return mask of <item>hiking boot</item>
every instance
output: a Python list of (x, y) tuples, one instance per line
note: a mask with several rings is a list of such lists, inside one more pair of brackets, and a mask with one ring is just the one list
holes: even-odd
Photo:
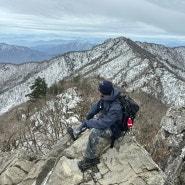
[(72, 127), (68, 127), (67, 130), (68, 133), (71, 137), (74, 142), (76, 139), (74, 136)]
[(96, 165), (96, 164), (100, 163), (99, 158), (90, 159), (88, 158), (84, 158), (83, 160), (78, 163), (78, 167), (79, 167), (81, 171), (83, 171), (91, 167)]

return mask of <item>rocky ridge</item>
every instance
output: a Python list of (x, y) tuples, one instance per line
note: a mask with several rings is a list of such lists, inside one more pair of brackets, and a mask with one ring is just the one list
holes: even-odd
[(15, 184), (22, 185), (56, 185), (67, 184), (76, 185), (95, 184), (99, 185), (118, 184), (122, 184), (127, 185), (131, 184), (138, 185), (164, 185), (167, 178), (160, 168), (156, 165), (149, 155), (136, 141), (132, 135), (128, 135), (116, 142), (113, 149), (110, 148), (110, 142), (102, 139), (99, 149), (99, 153), (101, 154), (100, 160), (100, 164), (82, 173), (77, 166), (78, 161), (82, 158), (88, 137), (88, 131), (86, 131), (80, 138), (73, 143), (72, 142), (68, 135), (67, 135), (54, 146), (51, 152), (42, 158), (36, 161), (34, 161), (32, 156), (24, 151), (20, 151), (5, 161), (0, 163), (3, 163), (0, 174), (0, 184), (4, 185), (7, 184), (11, 185)]
[[(1, 102), (0, 109), (0, 113), (3, 114), (11, 108), (28, 100), (24, 95), (30, 93), (30, 89), (28, 88), (38, 76), (45, 78), (48, 85), (49, 86), (64, 79), (76, 76), (86, 77), (93, 76), (99, 76), (111, 80), (120, 87), (124, 84), (126, 84), (125, 89), (130, 92), (133, 91), (141, 91), (154, 96), (165, 104), (170, 105), (184, 105), (185, 85), (183, 66), (184, 66), (184, 51), (183, 47), (176, 49), (177, 48), (170, 49), (163, 47), (167, 50), (161, 50), (159, 46), (154, 48), (153, 44), (145, 46), (144, 42), (139, 44), (123, 37), (115, 39), (110, 39), (100, 45), (93, 47), (92, 50), (79, 52), (72, 52), (64, 54), (49, 61), (37, 64), (28, 63), (20, 65), (2, 64), (0, 70), (1, 82), (0, 86), (1, 90), (0, 97)], [(178, 63), (173, 60), (177, 55), (180, 60)], [(165, 55), (164, 52), (171, 53)], [(166, 56), (162, 58), (158, 56)], [(16, 72), (12, 71), (14, 68)]]

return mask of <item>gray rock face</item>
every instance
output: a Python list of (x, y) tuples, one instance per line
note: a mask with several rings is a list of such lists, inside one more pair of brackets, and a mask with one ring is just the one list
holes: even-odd
[[(163, 167), (166, 174), (175, 184), (185, 184), (185, 154), (185, 107), (183, 106), (181, 107), (171, 107), (167, 112), (166, 116), (162, 119), (161, 124), (161, 128), (158, 133), (154, 142), (155, 146), (156, 146), (155, 151), (160, 151), (160, 149), (163, 149), (163, 154), (165, 153), (164, 157), (167, 164), (163, 164)], [(159, 152), (158, 153), (158, 155), (162, 155)]]
[(4, 164), (3, 162), (1, 166), (0, 177), (0, 184), (5, 185), (17, 184), (23, 180), (27, 175), (34, 165), (35, 164), (30, 161), (29, 162), (29, 158), (27, 155), (24, 151), (20, 151), (13, 155), (12, 157), (6, 156), (9, 157), (9, 161), (8, 159)]
[(54, 146), (52, 151), (41, 159), (37, 161), (30, 161), (29, 158), (21, 157), (16, 155), (7, 162), (4, 166), (0, 176), (0, 185), (11, 185), (15, 184), (24, 185), (59, 185), (68, 184), (72, 185), (83, 184), (121, 184), (128, 185), (132, 184), (137, 185), (161, 185), (165, 184), (166, 176), (154, 162), (146, 151), (137, 143), (132, 135), (127, 135), (117, 140), (113, 149), (110, 148), (110, 141), (102, 139), (100, 143), (98, 152), (100, 156), (100, 164), (90, 169), (83, 173), (79, 170), (77, 163), (83, 158), (83, 154), (88, 137), (88, 131), (86, 131), (80, 138), (73, 143), (72, 142), (67, 134), (56, 146)]

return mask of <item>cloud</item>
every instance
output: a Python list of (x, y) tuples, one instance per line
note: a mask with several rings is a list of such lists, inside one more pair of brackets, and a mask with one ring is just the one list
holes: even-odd
[(116, 0), (79, 0), (81, 1), (73, 0), (34, 0), (30, 1), (20, 0), (0, 0), (0, 34), (7, 33), (36, 33), (40, 34), (45, 33), (52, 34), (69, 34), (67, 35), (86, 36), (109, 37), (113, 36), (153, 37), (153, 36), (160, 37), (162, 36), (167, 37), (175, 37), (184, 38), (185, 28), (184, 24), (185, 20), (185, 4), (183, 0), (170, 0), (172, 1), (164, 0)]

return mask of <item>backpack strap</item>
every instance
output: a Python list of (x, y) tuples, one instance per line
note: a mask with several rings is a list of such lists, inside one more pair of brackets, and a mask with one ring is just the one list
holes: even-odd
[[(111, 148), (115, 147), (114, 146), (114, 144), (116, 140), (117, 139), (113, 136), (111, 139), (110, 149)], [(129, 131), (124, 131), (122, 135), (123, 138), (128, 132)]]
[[(119, 102), (115, 100), (113, 100), (113, 101), (109, 103), (109, 104), (103, 112), (103, 114), (107, 115), (112, 105), (116, 103), (114, 102)], [(103, 108), (103, 102), (100, 103), (102, 110)]]
[(111, 139), (110, 149), (111, 148), (115, 147), (114, 146), (115, 140), (116, 140), (114, 136), (112, 136)]

